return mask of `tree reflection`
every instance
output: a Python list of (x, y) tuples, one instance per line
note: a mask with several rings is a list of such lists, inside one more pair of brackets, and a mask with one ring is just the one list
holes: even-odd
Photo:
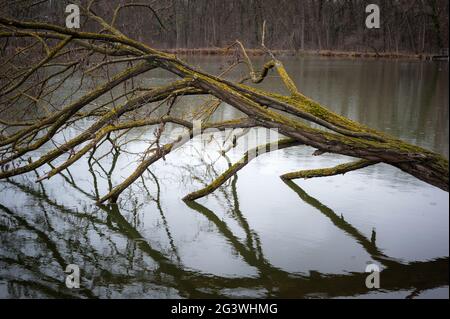
[[(0, 202), (0, 282), (7, 282), (7, 297), (61, 297), (65, 298), (126, 297), (178, 297), (193, 298), (231, 297), (237, 295), (278, 298), (329, 297), (353, 296), (372, 292), (364, 285), (367, 273), (324, 274), (313, 270), (307, 274), (289, 272), (274, 266), (264, 253), (258, 234), (252, 229), (240, 208), (237, 187), (237, 174), (230, 184), (221, 188), (230, 214), (245, 234), (244, 239), (240, 239), (222, 219), (212, 210), (195, 201), (186, 202), (189, 208), (207, 219), (245, 263), (254, 268), (257, 272), (255, 276), (226, 277), (189, 269), (184, 265), (161, 201), (163, 195), (157, 175), (148, 170), (148, 178), (143, 178), (138, 187), (148, 200), (155, 203), (162, 222), (160, 226), (167, 237), (170, 249), (166, 250), (148, 241), (140, 230), (139, 211), (142, 203), (134, 201), (129, 205), (116, 204), (92, 206), (86, 206), (82, 209), (74, 208), (57, 202), (42, 183), (37, 184), (25, 178), (8, 180), (0, 184), (6, 191), (15, 192), (25, 197), (25, 206), (34, 208), (20, 211)], [(299, 198), (325, 216), (338, 228), (350, 236), (375, 260), (385, 266), (381, 273), (383, 291), (411, 290), (410, 298), (416, 296), (423, 290), (448, 285), (448, 257), (422, 262), (403, 263), (387, 256), (377, 247), (375, 229), (369, 240), (350, 223), (292, 182), (286, 181), (287, 185), (298, 194)], [(87, 190), (77, 184), (70, 172), (60, 173), (66, 184), (86, 198), (86, 202), (93, 202), (99, 197), (97, 182), (104, 179), (109, 188), (113, 188), (111, 179), (120, 152), (116, 149), (109, 167), (94, 168), (101, 163), (93, 157), (87, 161), (93, 182), (94, 191)], [(79, 264), (82, 271), (81, 289), (72, 290), (65, 287), (65, 267), (71, 263)], [(202, 180), (216, 177), (214, 170), (203, 170), (208, 176), (202, 176), (202, 172), (186, 165), (194, 179)]]

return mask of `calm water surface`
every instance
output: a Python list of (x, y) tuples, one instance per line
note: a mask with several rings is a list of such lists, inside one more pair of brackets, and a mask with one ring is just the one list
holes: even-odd
[[(125, 138), (134, 141), (117, 152), (105, 144), (99, 152), (109, 156), (79, 162), (61, 175), (42, 183), (35, 183), (35, 173), (0, 182), (0, 297), (92, 297), (113, 298), (233, 297), (344, 298), (352, 297), (385, 298), (448, 298), (449, 213), (449, 195), (390, 166), (381, 164), (341, 176), (296, 181), (286, 184), (278, 177), (282, 174), (301, 169), (329, 167), (352, 159), (331, 154), (311, 156), (315, 149), (300, 146), (268, 153), (256, 158), (221, 188), (207, 197), (187, 205), (180, 199), (185, 195), (204, 186), (228, 167), (227, 159), (218, 154), (215, 140), (207, 144), (194, 140), (154, 165), (124, 193), (118, 206), (95, 206), (95, 197), (105, 195), (111, 185), (117, 185), (135, 169), (138, 158), (134, 153), (145, 150), (147, 138), (153, 137), (153, 130), (142, 128), (131, 131)], [(359, 60), (287, 57), (283, 60), (301, 91), (343, 115), (449, 157), (449, 126), (448, 63), (407, 61)], [(365, 267), (373, 262), (381, 267), (381, 290), (371, 291), (365, 287)], [(66, 289), (64, 269), (68, 264), (78, 264), (81, 269), (81, 290)], [(218, 66), (226, 64), (226, 59), (201, 57), (186, 59), (205, 71), (220, 73)], [(285, 92), (277, 76), (273, 73), (260, 87), (277, 92)], [(169, 74), (152, 72), (140, 80), (151, 85), (169, 80)], [(214, 116), (215, 121), (239, 116), (239, 112), (222, 105)], [(198, 100), (186, 97), (178, 107), (187, 110), (199, 104)], [(243, 153), (234, 152), (228, 157), (231, 162), (238, 160)], [(70, 138), (79, 131), (75, 129), (60, 140)], [(231, 76), (238, 76), (241, 71), (237, 70)]]

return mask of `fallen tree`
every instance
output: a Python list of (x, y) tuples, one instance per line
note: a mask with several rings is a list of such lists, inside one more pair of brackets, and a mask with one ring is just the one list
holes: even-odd
[[(94, 13), (89, 6), (82, 9), (87, 18), (99, 24), (98, 32), (85, 32), (42, 22), (18, 20), (0, 16), (0, 38), (3, 42), (1, 55), (0, 110), (2, 116), (0, 136), (0, 179), (8, 178), (36, 170), (58, 159), (58, 165), (36, 179), (40, 181), (50, 178), (76, 162), (89, 153), (95, 153), (98, 146), (105, 141), (114, 142), (111, 134), (125, 132), (136, 127), (155, 126), (154, 137), (135, 171), (107, 194), (98, 198), (98, 202), (115, 202), (123, 191), (136, 180), (152, 164), (170, 153), (182, 138), (160, 146), (160, 137), (167, 123), (173, 123), (189, 130), (187, 141), (193, 137), (191, 120), (200, 120), (202, 127), (219, 129), (263, 127), (277, 130), (287, 138), (279, 141), (282, 148), (301, 144), (316, 148), (314, 155), (331, 153), (356, 157), (358, 161), (328, 169), (288, 173), (281, 176), (285, 180), (336, 175), (379, 163), (389, 164), (427, 183), (448, 192), (448, 160), (438, 154), (400, 140), (339, 115), (301, 93), (282, 64), (264, 45), (264, 29), (261, 44), (269, 59), (260, 71), (255, 69), (242, 44), (238, 40), (233, 46), (240, 55), (221, 75), (213, 75), (194, 68), (175, 56), (161, 51), (126, 36), (113, 25), (120, 8), (116, 9), (111, 23)], [(53, 106), (50, 97), (58, 91), (69, 78), (76, 75), (85, 78), (100, 75), (103, 81), (79, 97), (69, 99), (59, 107)], [(176, 81), (157, 87), (136, 87), (133, 81), (137, 76), (156, 69), (163, 69), (178, 77)], [(187, 95), (210, 96), (210, 100), (200, 105), (191, 117), (175, 117), (171, 115), (177, 101)], [(290, 93), (286, 96), (265, 91), (245, 83), (261, 83), (271, 70), (276, 71)], [(209, 194), (231, 177), (251, 159), (245, 156), (242, 161), (234, 165), (209, 186), (202, 190), (185, 196), (185, 200), (192, 200)], [(245, 117), (217, 123), (208, 120), (221, 103), (226, 103), (244, 113)], [(55, 136), (87, 119), (94, 121), (91, 125), (76, 136), (58, 145), (54, 141)], [(226, 80), (226, 74), (235, 66), (243, 63), (248, 66), (249, 76), (237, 81)], [(111, 93), (117, 86), (123, 86), (126, 92), (117, 97)], [(11, 118), (12, 109), (16, 116), (18, 104), (24, 119)], [(30, 156), (35, 150), (43, 150), (44, 154), (36, 158)], [(25, 116), (37, 109), (42, 110), (33, 118)], [(112, 66), (123, 69), (114, 75), (110, 74)], [(166, 107), (164, 115), (160, 115), (163, 103)]]

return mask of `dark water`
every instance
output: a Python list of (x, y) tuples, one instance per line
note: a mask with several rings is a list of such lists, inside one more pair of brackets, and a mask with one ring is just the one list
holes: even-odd
[[(314, 150), (303, 145), (265, 154), (255, 159), (215, 193), (188, 205), (181, 200), (183, 196), (204, 186), (227, 168), (229, 162), (217, 152), (217, 143), (191, 142), (155, 164), (123, 194), (118, 206), (95, 206), (95, 198), (106, 194), (110, 186), (118, 184), (135, 169), (138, 158), (134, 153), (144, 150), (154, 131), (147, 128), (132, 130), (125, 138), (133, 141), (117, 153), (105, 144), (95, 159), (81, 161), (62, 174), (42, 183), (35, 183), (35, 173), (0, 182), (0, 297), (91, 297), (114, 298), (219, 297), (311, 297), (424, 298), (431, 297), (448, 298), (449, 195), (387, 165), (381, 164), (341, 176), (284, 183), (278, 175), (302, 169), (329, 167), (352, 159), (331, 154), (311, 156)], [(301, 91), (341, 114), (448, 156), (448, 74), (448, 63), (404, 61), (358, 60), (290, 57), (283, 60)], [(66, 289), (64, 270), (68, 264), (78, 264), (81, 270), (81, 289)], [(370, 290), (365, 287), (366, 266), (373, 263), (381, 268), (380, 290)], [(206, 71), (219, 72), (217, 66), (225, 63), (222, 58), (188, 58)], [(279, 79), (272, 74), (260, 87), (283, 93)], [(223, 105), (214, 116), (215, 120), (228, 119), (239, 113)], [(150, 73), (142, 82), (151, 84), (165, 82), (168, 76), (162, 73)], [(185, 99), (183, 106), (185, 110), (193, 108), (194, 99)], [(235, 151), (229, 158), (233, 163), (242, 155)], [(68, 139), (78, 131), (75, 127), (70, 134), (60, 138)]]

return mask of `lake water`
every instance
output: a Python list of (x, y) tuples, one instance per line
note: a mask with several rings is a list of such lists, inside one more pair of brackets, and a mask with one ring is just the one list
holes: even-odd
[[(227, 159), (217, 152), (217, 142), (192, 141), (156, 163), (123, 194), (118, 206), (95, 206), (95, 198), (106, 194), (110, 186), (118, 184), (130, 174), (138, 164), (135, 153), (145, 150), (154, 130), (141, 128), (129, 132), (124, 138), (131, 142), (119, 152), (112, 151), (108, 145), (103, 145), (96, 159), (85, 159), (48, 181), (35, 184), (35, 173), (0, 182), (0, 298), (21, 297), (181, 298), (196, 297), (307, 298), (410, 298), (449, 297), (448, 266), (449, 244), (449, 194), (387, 165), (380, 164), (340, 176), (283, 182), (278, 176), (291, 171), (334, 166), (352, 159), (332, 154), (311, 156), (315, 149), (298, 146), (261, 155), (252, 161), (233, 178), (212, 194), (188, 205), (181, 200), (183, 196), (206, 185), (228, 167)], [(413, 143), (438, 152), (449, 158), (449, 125), (448, 62), (441, 63), (400, 60), (361, 60), (307, 57), (287, 57), (283, 60), (302, 93), (328, 106), (338, 113)], [(187, 57), (188, 61), (206, 71), (217, 73), (226, 60), (220, 57)], [(81, 272), (81, 289), (68, 289), (65, 284), (67, 264), (77, 264)], [(380, 267), (380, 290), (366, 288), (366, 268), (370, 263)], [(141, 83), (153, 85), (166, 82), (171, 77), (163, 72), (154, 71), (141, 78)], [(285, 92), (278, 77), (273, 72), (259, 87), (276, 92)], [(240, 115), (227, 105), (220, 107), (214, 115), (214, 121)], [(176, 106), (185, 111), (199, 105), (198, 99), (188, 97)], [(90, 122), (86, 121), (62, 138), (68, 139)], [(242, 154), (233, 151), (228, 160), (235, 162)], [(237, 76), (243, 69), (237, 69), (232, 75)]]

